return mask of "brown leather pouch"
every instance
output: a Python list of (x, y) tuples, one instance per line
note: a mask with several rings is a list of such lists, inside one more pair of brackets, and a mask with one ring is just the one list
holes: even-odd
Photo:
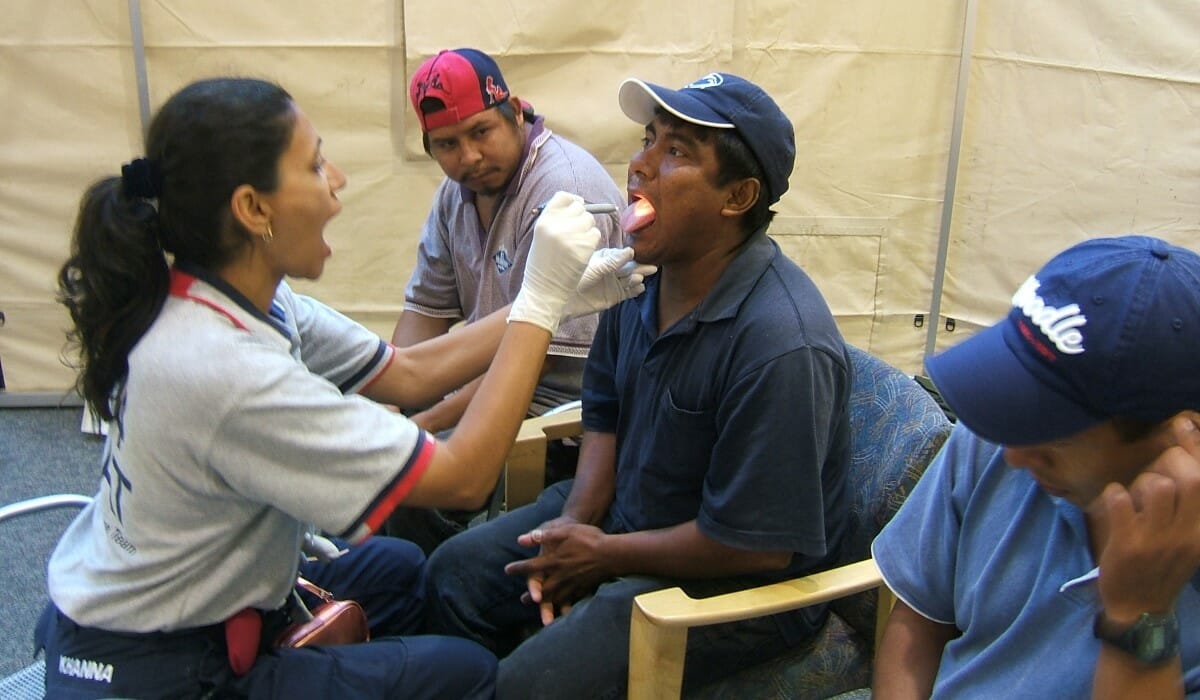
[(348, 600), (336, 601), (330, 593), (301, 577), (296, 585), (321, 598), (322, 602), (309, 612), (300, 600), (299, 595), (295, 596), (300, 615), (308, 614), (309, 619), (295, 623), (285, 628), (275, 640), (276, 647), (328, 646), (359, 643), (370, 640), (367, 620), (364, 610), (357, 602)]

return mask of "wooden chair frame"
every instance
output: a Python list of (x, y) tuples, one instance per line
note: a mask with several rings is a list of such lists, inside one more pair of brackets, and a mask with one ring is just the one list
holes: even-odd
[(582, 435), (582, 415), (580, 407), (576, 406), (565, 410), (527, 419), (523, 422), (506, 462), (504, 477), (504, 507), (508, 510), (533, 502), (544, 488), (545, 472), (548, 441)]
[(879, 571), (871, 558), (825, 571), (789, 580), (702, 599), (693, 599), (678, 587), (646, 593), (635, 598), (631, 621), (628, 698), (632, 700), (657, 700), (680, 697), (688, 628), (742, 620), (793, 610), (878, 588), (879, 598), (877, 609), (874, 648), (877, 652), (885, 624), (896, 598), (884, 583)]

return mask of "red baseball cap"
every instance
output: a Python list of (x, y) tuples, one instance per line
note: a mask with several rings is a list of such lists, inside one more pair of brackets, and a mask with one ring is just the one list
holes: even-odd
[(475, 49), (460, 48), (452, 50), (444, 50), (423, 62), (410, 80), (409, 97), (424, 132), (455, 124), (482, 111), (499, 105), (511, 96), (497, 63), (487, 55)]

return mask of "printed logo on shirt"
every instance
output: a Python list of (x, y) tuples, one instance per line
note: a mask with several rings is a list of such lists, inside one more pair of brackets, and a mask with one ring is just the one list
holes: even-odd
[(1041, 283), (1032, 275), (1021, 286), (1013, 296), (1012, 302), (1045, 336), (1061, 353), (1071, 355), (1081, 354), (1085, 351), (1082, 327), (1086, 325), (1087, 319), (1077, 304), (1070, 304), (1060, 308), (1049, 305), (1037, 292)]
[(92, 660), (75, 658), (67, 656), (59, 656), (58, 672), (62, 675), (89, 681), (99, 681), (111, 684), (114, 673), (113, 665)]
[(513, 265), (506, 251), (501, 249), (492, 256), (498, 274), (503, 274), (509, 270)]
[(104, 522), (104, 526), (106, 533), (112, 540), (116, 544), (122, 549), (130, 554), (137, 554), (137, 547), (131, 542), (128, 539), (120, 528), (111, 526), (108, 522)]
[(101, 475), (105, 483), (108, 495), (107, 499), (109, 512), (116, 518), (116, 524), (110, 524), (108, 516), (104, 518), (104, 526), (107, 536), (119, 547), (130, 555), (136, 555), (138, 550), (136, 546), (130, 541), (121, 527), (124, 523), (123, 514), (123, 499), (133, 491), (132, 481), (122, 470), (112, 445), (112, 440), (106, 443), (105, 457)]
[(132, 483), (122, 471), (113, 452), (110, 448), (106, 456), (101, 476), (107, 482), (109, 489), (109, 510), (114, 513), (118, 521), (123, 523), (122, 498), (126, 491), (132, 491)]

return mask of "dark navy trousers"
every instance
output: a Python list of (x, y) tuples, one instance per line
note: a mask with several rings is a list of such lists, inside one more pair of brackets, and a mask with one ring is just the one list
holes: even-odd
[(84, 627), (73, 622), (50, 604), (38, 624), (34, 642), (45, 651), (47, 697), (69, 699), (118, 698), (426, 698), (431, 699), (493, 698), (497, 663), (493, 654), (473, 642), (458, 638), (414, 634), (420, 629), (425, 603), (422, 575), (424, 555), (416, 544), (387, 537), (375, 537), (329, 563), (303, 563), (300, 574), (340, 598), (357, 600), (367, 612), (373, 641), (347, 646), (276, 649), (269, 642), (287, 621), (282, 612), (264, 613), (263, 642), (257, 661), (245, 676), (236, 677), (229, 665), (223, 625), (166, 633), (129, 634)]

